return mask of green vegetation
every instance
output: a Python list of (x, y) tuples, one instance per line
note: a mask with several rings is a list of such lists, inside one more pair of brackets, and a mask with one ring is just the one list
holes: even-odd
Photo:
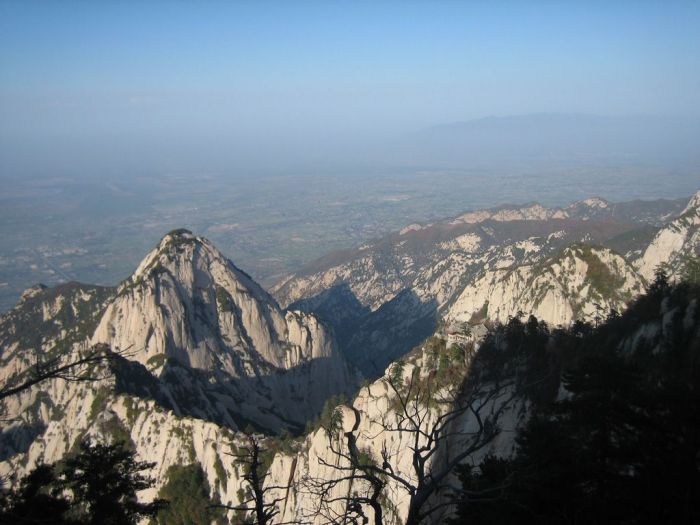
[(305, 434), (309, 434), (314, 432), (321, 428), (325, 429), (328, 431), (337, 427), (339, 420), (339, 416), (337, 413), (336, 408), (341, 405), (348, 404), (349, 401), (345, 395), (341, 394), (337, 395), (333, 395), (326, 400), (319, 416), (313, 421), (307, 423)]
[(168, 232), (165, 237), (169, 237), (162, 250), (161, 249), (161, 253), (168, 251), (172, 248), (178, 248), (186, 244), (191, 244), (197, 241), (196, 239), (189, 236), (193, 236), (193, 233), (189, 230), (182, 228), (178, 228), (180, 229), (175, 229)]
[[(3, 362), (21, 353), (25, 353), (24, 359), (26, 364), (33, 362), (35, 357), (25, 354), (29, 352), (38, 352), (36, 356), (45, 362), (55, 358), (70, 349), (73, 344), (86, 340), (93, 332), (108, 300), (114, 295), (114, 289), (106, 287), (85, 285), (77, 283), (66, 283), (53, 288), (45, 289), (36, 296), (28, 299), (17, 308), (4, 315), (2, 319), (3, 329), (0, 333), (0, 346), (16, 341), (18, 345), (18, 351), (0, 357)], [(43, 351), (44, 343), (56, 339), (55, 347)], [(56, 309), (50, 317), (44, 318), (44, 308)], [(10, 336), (10, 340), (3, 340), (5, 336)]]
[(231, 298), (226, 290), (220, 286), (216, 286), (216, 294), (217, 304), (220, 311), (225, 312), (233, 312), (233, 307)]
[(588, 266), (586, 277), (590, 283), (593, 290), (597, 291), (602, 298), (611, 298), (617, 296), (624, 283), (624, 278), (619, 275), (614, 275), (607, 266), (603, 263), (590, 246), (582, 245), (577, 245), (575, 249), (576, 253)]
[(452, 345), (448, 350), (447, 357), (450, 365), (454, 364), (458, 364), (464, 361), (466, 357), (467, 353), (466, 347), (462, 345)]
[(276, 453), (281, 453), (287, 455), (293, 455), (297, 453), (301, 446), (301, 439), (297, 438), (293, 435), (285, 428), (282, 431), (279, 436), (274, 437), (270, 439), (270, 443), (266, 446)]
[(487, 299), (479, 311), (474, 313), (469, 321), (471, 325), (482, 323), (487, 319), (489, 303)]
[[(466, 524), (518, 523), (544, 525), (566, 523), (696, 523), (700, 522), (700, 466), (696, 460), (699, 454), (700, 374), (697, 338), (700, 314), (694, 306), (700, 298), (700, 286), (689, 282), (671, 286), (662, 270), (658, 272), (646, 295), (641, 297), (622, 315), (612, 315), (597, 328), (579, 322), (568, 330), (557, 331), (549, 341), (549, 360), (555, 381), (547, 394), (533, 405), (534, 414), (517, 436), (517, 455), (508, 458), (489, 456), (480, 465), (461, 468), (460, 477), (464, 488), (458, 499), (458, 515), (451, 523)], [(652, 337), (634, 338), (648, 325), (659, 329)], [(557, 399), (559, 378), (568, 395)]]
[(224, 513), (219, 509), (210, 507), (215, 503), (209, 497), (210, 488), (204, 472), (198, 462), (184, 466), (176, 465), (169, 467), (166, 473), (166, 482), (159, 492), (159, 497), (169, 501), (169, 505), (158, 512), (155, 522), (161, 525), (209, 525), (214, 521), (219, 523), (224, 521)]
[(403, 385), (404, 380), (403, 376), (406, 363), (401, 359), (394, 363), (391, 367), (389, 372), (389, 376), (391, 381), (397, 388)]
[(167, 362), (168, 358), (166, 354), (157, 354), (152, 356), (148, 359), (146, 364), (149, 369), (156, 369), (161, 367)]
[(135, 525), (145, 518), (152, 517), (167, 504), (164, 500), (158, 500), (148, 503), (139, 502), (136, 493), (152, 486), (153, 480), (143, 474), (155, 465), (136, 461), (133, 452), (119, 443), (111, 445), (93, 444), (88, 441), (82, 441), (76, 454), (68, 457), (60, 465), (39, 465), (12, 490), (0, 493), (0, 523), (50, 523), (58, 525), (99, 525), (104, 524)]
[(430, 336), (423, 345), (423, 349), (426, 360), (426, 367), (431, 370), (436, 368), (439, 356), (445, 349), (445, 340), (439, 337), (434, 336)]
[(109, 437), (110, 443), (123, 443), (125, 447), (129, 448), (131, 450), (135, 450), (136, 448), (131, 438), (129, 431), (115, 415), (100, 422), (99, 428), (103, 435)]
[[(235, 511), (234, 522), (239, 523), (254, 523), (260, 525), (272, 524), (274, 517), (278, 515), (280, 511), (278, 507), (279, 499), (270, 495), (270, 491), (283, 488), (279, 486), (274, 487), (267, 484), (266, 480), (273, 457), (275, 452), (269, 448), (270, 442), (249, 434), (245, 438), (246, 442), (239, 445), (232, 444), (232, 454), (234, 458), (234, 463), (243, 483), (237, 491), (238, 500), (237, 505), (225, 507)], [(286, 488), (292, 488), (289, 484)]]
[(696, 256), (688, 255), (681, 258), (681, 278), (686, 282), (695, 285), (700, 285), (700, 257)]
[(61, 408), (57, 406), (53, 406), (51, 412), (51, 420), (54, 421), (60, 421), (64, 419), (65, 417), (65, 413)]
[(106, 406), (108, 398), (110, 394), (109, 388), (105, 386), (101, 386), (95, 391), (93, 399), (90, 408), (89, 419), (93, 420), (103, 411)]
[(219, 483), (223, 491), (225, 491), (227, 486), (228, 480), (228, 476), (221, 461), (220, 457), (217, 453), (214, 465), (214, 469), (216, 473)]
[(132, 396), (124, 396), (124, 406), (125, 404), (127, 422), (129, 426), (133, 426), (140, 412), (138, 406), (139, 400), (131, 397)]
[(517, 246), (513, 246), (511, 250), (512, 255), (516, 262), (519, 263), (523, 262), (527, 253), (523, 248)]

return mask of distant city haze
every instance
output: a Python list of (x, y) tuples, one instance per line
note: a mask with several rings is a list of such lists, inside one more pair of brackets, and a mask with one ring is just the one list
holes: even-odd
[[(459, 166), (500, 161), (504, 148), (487, 141), (486, 149), (467, 132), (467, 155), (458, 151), (462, 144), (451, 134), (435, 145), (434, 126), (492, 117), (547, 115), (589, 115), (625, 118), (607, 123), (570, 120), (566, 125), (576, 146), (547, 143), (556, 129), (542, 118), (513, 129), (504, 140), (509, 155), (548, 157), (570, 154), (688, 160), (690, 142), (697, 144), (700, 107), (700, 7), (698, 2), (298, 2), (6, 2), (0, 4), (0, 173), (1, 177), (70, 175), (126, 177), (135, 173), (217, 171), (231, 174), (360, 168), (370, 166)], [(603, 140), (588, 141), (588, 134), (602, 130)], [(613, 139), (622, 132), (623, 146), (616, 150)], [(650, 150), (657, 137), (665, 142)]]
[(23, 289), (39, 281), (51, 285), (71, 280), (112, 285), (124, 278), (167, 231), (181, 226), (212, 239), (224, 253), (266, 286), (329, 251), (352, 247), (414, 223), (435, 221), (471, 209), (536, 201), (558, 206), (595, 195), (614, 201), (688, 198), (700, 185), (700, 2), (346, 2), (342, 1), (228, 2), (0, 1), (0, 312), (12, 306)]

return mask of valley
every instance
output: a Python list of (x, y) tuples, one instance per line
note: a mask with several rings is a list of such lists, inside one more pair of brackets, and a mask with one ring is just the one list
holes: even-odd
[(86, 2), (0, 1), (0, 525), (698, 525), (700, 518), (700, 4), (697, 0), (624, 2), (231, 1)]
[[(670, 286), (655, 273), (661, 264), (670, 282), (692, 278), (700, 248), (700, 191), (689, 199), (611, 203), (595, 197), (557, 208), (530, 204), (461, 212), (446, 220), (405, 225), (402, 229), (355, 248), (330, 253), (280, 280), (269, 292), (222, 254), (211, 242), (183, 228), (168, 232), (144, 258), (132, 275), (113, 288), (74, 283), (27, 288), (16, 307), (0, 317), (0, 384), (4, 390), (20, 385), (43, 367), (67, 365), (97, 350), (107, 355), (75, 379), (58, 376), (0, 398), (3, 413), (12, 416), (0, 435), (0, 474), (15, 480), (39, 464), (59, 461), (86, 439), (128, 443), (142, 459), (157, 464), (153, 487), (139, 494), (144, 499), (154, 498), (171, 480), (172, 467), (200, 468), (211, 499), (236, 508), (250, 482), (226, 450), (243, 450), (251, 438), (270, 454), (264, 481), (281, 521), (331, 523), (347, 513), (382, 509), (389, 523), (420, 523), (427, 509), (445, 507), (445, 483), (454, 479), (454, 468), (466, 459), (477, 463), (490, 454), (511, 455), (514, 450), (513, 436), (527, 423), (533, 396), (552, 396), (551, 377), (544, 392), (531, 393), (528, 381), (549, 369), (542, 353), (550, 337), (574, 337), (567, 330), (595, 330), (622, 318), (628, 328), (614, 333), (620, 342), (649, 338), (645, 348), (663, 344), (665, 330), (698, 331), (696, 299), (686, 297), (669, 325), (661, 302), (642, 311), (648, 329), (625, 317), (627, 306), (646, 301), (647, 291)], [(508, 341), (521, 331), (532, 349), (520, 355)], [(349, 500), (344, 495), (352, 485), (364, 495)], [(347, 469), (360, 472), (360, 479), (342, 477)], [(439, 481), (421, 482), (428, 471)], [(697, 336), (685, 335), (683, 341), (696, 341)]]
[(73, 281), (113, 286), (129, 276), (143, 256), (166, 232), (183, 226), (212, 240), (219, 249), (266, 287), (272, 287), (281, 277), (336, 249), (349, 249), (384, 236), (413, 223), (437, 222), (470, 209), (479, 209), (506, 203), (524, 203), (538, 195), (542, 205), (563, 206), (573, 200), (598, 195), (614, 201), (660, 198), (678, 199), (696, 190), (686, 168), (675, 170), (631, 164), (612, 167), (592, 159), (587, 165), (549, 164), (535, 170), (530, 163), (465, 170), (436, 167), (328, 172), (264, 174), (190, 173), (137, 174), (125, 177), (106, 174), (94, 177), (68, 176), (14, 178), (3, 173), (3, 190), (0, 194), (0, 312), (12, 308), (23, 290), (39, 282), (52, 286)]

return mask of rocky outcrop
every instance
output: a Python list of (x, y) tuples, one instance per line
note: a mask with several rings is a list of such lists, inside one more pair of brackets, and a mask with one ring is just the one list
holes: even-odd
[(233, 505), (239, 501), (242, 471), (227, 455), (242, 437), (235, 430), (246, 428), (275, 432), (285, 428), (299, 430), (319, 412), (327, 396), (352, 392), (360, 380), (337, 351), (334, 337), (313, 314), (282, 310), (270, 295), (217, 251), (209, 242), (183, 229), (168, 233), (131, 276), (115, 290), (72, 283), (54, 288), (36, 286), (24, 294), (17, 307), (0, 318), (1, 365), (0, 386), (8, 387), (30, 376), (33, 365), (51, 360), (53, 367), (73, 362), (94, 347), (111, 348), (117, 355), (106, 361), (73, 371), (89, 381), (71, 381), (72, 376), (50, 379), (0, 401), (0, 409), (7, 420), (0, 431), (0, 474), (14, 480), (39, 464), (58, 461), (87, 436), (103, 441), (126, 440), (133, 445), (140, 459), (157, 463), (156, 486), (142, 496), (151, 497), (165, 481), (169, 465), (201, 463), (214, 498)]
[(337, 351), (333, 337), (313, 315), (281, 310), (276, 301), (244, 272), (236, 267), (205, 239), (182, 229), (164, 236), (157, 248), (147, 255), (134, 274), (119, 286), (116, 298), (109, 304), (91, 340), (129, 353), (129, 359), (145, 366), (163, 382), (180, 382), (183, 368), (198, 385), (195, 390), (215, 394), (220, 400), (210, 406), (218, 422), (231, 422), (229, 414), (233, 412), (265, 428), (277, 430), (290, 424), (300, 427), (321, 408), (324, 399), (331, 395), (352, 390), (354, 378), (343, 358)]
[[(23, 418), (33, 413), (43, 424), (40, 434), (33, 436), (20, 451), (12, 451), (7, 446), (11, 435), (4, 428), (1, 443), (5, 445), (0, 463), (0, 474), (13, 482), (39, 464), (59, 461), (85, 437), (108, 442), (124, 439), (134, 447), (139, 459), (156, 463), (155, 469), (149, 473), (155, 480), (154, 486), (139, 495), (150, 500), (167, 481), (167, 469), (173, 465), (200, 464), (208, 481), (212, 499), (228, 505), (238, 505), (247, 486), (243, 480), (243, 467), (235, 462), (230, 454), (246, 442), (246, 436), (228, 428), (197, 418), (179, 416), (172, 410), (163, 409), (156, 401), (118, 392), (118, 378), (107, 375), (101, 380), (87, 383), (50, 380), (39, 389), (31, 389), (14, 398), (11, 409)], [(289, 450), (275, 454), (269, 468), (268, 485), (280, 487), (269, 494), (268, 499), (279, 498), (280, 521), (323, 523), (329, 510), (343, 511), (343, 501), (324, 503), (323, 512), (319, 512), (320, 497), (316, 485), (342, 476), (343, 459), (332, 449), (340, 450), (344, 446), (342, 432), (333, 438), (321, 427), (299, 440)], [(389, 430), (398, 421), (396, 396), (386, 376), (362, 388), (353, 404), (339, 407), (341, 429), (355, 432), (358, 448), (378, 462), (386, 453), (396, 474), (415, 482), (411, 458), (407, 452), (413, 444), (415, 433)], [(386, 523), (402, 523), (408, 510), (409, 493), (395, 482), (386, 489)], [(407, 361), (401, 372), (402, 381), (408, 381), (421, 367), (426, 378), (432, 369), (427, 363), (425, 354), (419, 354)], [(523, 417), (524, 404), (515, 401), (504, 414), (502, 421), (509, 429)], [(513, 445), (509, 437), (495, 440), (479, 453), (479, 457), (487, 452), (509, 453)], [(350, 489), (359, 489), (360, 481), (338, 483), (325, 500), (346, 495)], [(449, 407), (443, 403), (432, 408), (426, 404), (424, 421), (427, 426)], [(467, 428), (474, 423), (465, 412), (456, 423)], [(264, 436), (258, 435), (265, 448), (272, 446)], [(329, 439), (335, 440), (331, 448)]]
[[(360, 380), (338, 351), (333, 335), (312, 314), (281, 310), (273, 298), (205, 240), (181, 229), (166, 235), (132, 275), (115, 290), (72, 283), (54, 288), (36, 287), (24, 295), (18, 306), (0, 319), (0, 384), (9, 385), (33, 366), (102, 344), (123, 356), (115, 370), (115, 394), (127, 394), (151, 401), (181, 417), (188, 416), (213, 422), (234, 429), (248, 426), (273, 432), (286, 428), (299, 430), (321, 410), (324, 400), (332, 395), (352, 392)], [(51, 405), (41, 394), (29, 404), (37, 404), (33, 411), (15, 405), (6, 407), (9, 412), (29, 414), (15, 427), (39, 429), (48, 425)], [(22, 449), (33, 437), (21, 438), (25, 431), (13, 431), (19, 437), (14, 449)]]
[(506, 207), (488, 210), (481, 210), (472, 212), (468, 212), (457, 217), (451, 222), (456, 223), (480, 223), (488, 220), (492, 220), (498, 222), (506, 222), (520, 220), (543, 220), (568, 218), (569, 214), (565, 210), (559, 209), (550, 209), (538, 204), (534, 204), (522, 207)]
[[(273, 287), (272, 292), (282, 304), (319, 315), (333, 327), (343, 351), (368, 377), (377, 377), (390, 361), (407, 352), (431, 333), (439, 316), (462, 320), (481, 317), (502, 322), (519, 311), (537, 314), (553, 325), (565, 325), (576, 319), (590, 320), (624, 308), (626, 303), (643, 289), (644, 281), (622, 256), (616, 255), (611, 249), (640, 254), (646, 247), (656, 224), (679, 207), (677, 202), (634, 203), (612, 204), (596, 197), (561, 208), (546, 208), (540, 205), (514, 206), (471, 212), (445, 222), (425, 226), (413, 225), (368, 245), (324, 257)], [(592, 255), (595, 271), (589, 273), (587, 264), (547, 266), (558, 256), (561, 263), (572, 251), (563, 252), (576, 243), (592, 246), (580, 252)], [(602, 284), (598, 289), (587, 287), (582, 281), (599, 275), (598, 283), (612, 278), (609, 285)]]
[[(206, 241), (182, 230), (168, 235), (132, 276), (116, 290), (73, 285), (67, 289), (36, 289), (0, 321), (3, 350), (2, 384), (7, 384), (36, 357), (39, 348), (68, 362), (93, 344), (108, 344), (126, 351), (117, 361), (92, 368), (89, 382), (48, 381), (3, 401), (2, 410), (13, 420), (3, 426), (0, 436), (0, 474), (14, 481), (39, 463), (58, 461), (86, 436), (107, 441), (121, 439), (132, 443), (140, 459), (155, 462), (155, 486), (141, 495), (150, 499), (166, 481), (170, 465), (199, 463), (208, 479), (212, 499), (236, 506), (245, 487), (242, 469), (228, 454), (245, 439), (237, 430), (249, 422), (269, 431), (292, 425), (311, 412), (312, 396), (334, 393), (351, 383), (331, 336), (313, 314), (281, 310), (275, 301)], [(314, 299), (317, 307), (350, 323), (359, 319), (374, 343), (392, 334), (381, 325), (403, 319), (393, 336), (410, 329), (410, 320), (425, 314), (426, 297), (439, 297), (445, 311), (458, 320), (489, 314), (501, 321), (521, 309), (557, 325), (554, 319), (594, 318), (609, 309), (623, 309), (625, 302), (641, 292), (644, 281), (624, 258), (608, 248), (577, 243), (559, 250), (559, 243), (571, 240), (560, 230), (492, 247), (485, 229), (477, 237), (467, 236), (443, 249), (457, 252), (417, 273), (412, 294), (398, 293), (392, 305), (370, 310), (347, 288)], [(363, 386), (354, 400), (339, 407), (339, 432), (329, 435), (322, 427), (311, 431), (272, 459), (267, 485), (287, 488), (275, 489), (281, 521), (323, 523), (327, 512), (342, 512), (343, 497), (362, 487), (354, 479), (332, 485), (329, 507), (319, 508), (318, 483), (339, 478), (345, 460), (333, 451), (344, 445), (344, 433), (352, 432), (364, 457), (379, 464), (386, 462), (398, 477), (415, 481), (411, 452), (417, 434), (398, 429), (400, 404), (388, 378), (405, 385), (418, 377), (441, 395), (472, 372), (475, 353), (470, 351), (433, 355), (430, 340), (406, 357), (402, 367), (385, 370), (380, 378)], [(662, 300), (659, 321), (640, 327), (634, 318), (621, 323), (634, 333), (620, 335), (621, 345), (655, 347), (681, 329), (697, 340), (697, 300), (693, 300), (685, 310)], [(506, 385), (501, 402), (486, 403), (483, 414), (498, 412), (500, 433), (470, 459), (475, 462), (486, 453), (510, 454), (515, 430), (528, 418), (528, 397)], [(386, 523), (403, 523), (409, 510), (409, 490), (389, 478), (384, 501)], [(449, 402), (419, 404), (422, 422), (427, 428), (452, 406)], [(442, 444), (429, 463), (448, 462), (465, 444), (455, 439)], [(476, 419), (466, 410), (450, 423), (464, 436), (473, 435)], [(478, 264), (464, 284), (457, 269)], [(460, 291), (453, 301), (445, 291), (451, 286)], [(22, 339), (20, 334), (32, 334), (36, 339)]]
[[(134, 447), (140, 459), (156, 463), (156, 469), (148, 473), (155, 479), (155, 487), (141, 493), (140, 497), (151, 499), (167, 480), (166, 475), (169, 466), (199, 463), (207, 476), (213, 497), (219, 498), (224, 502), (237, 502), (241, 473), (228, 456), (237, 441), (236, 434), (229, 429), (200, 419), (177, 416), (172, 410), (165, 410), (154, 401), (123, 394), (115, 394), (115, 379), (107, 377), (99, 382), (76, 383), (54, 380), (45, 382), (40, 390), (33, 389), (13, 398), (12, 403), (5, 407), (13, 414), (20, 414), (25, 426), (12, 425), (3, 429), (1, 442), (3, 455), (0, 462), (0, 474), (12, 482), (25, 474), (38, 464), (58, 461), (86, 437), (102, 441), (126, 440)], [(40, 433), (28, 434), (30, 416), (41, 422)], [(31, 439), (25, 444), (19, 443), (20, 431)], [(18, 450), (11, 450), (12, 438), (22, 447)]]
[(700, 255), (700, 192), (697, 192), (691, 199), (680, 216), (671, 221), (659, 230), (641, 257), (635, 263), (640, 274), (649, 280), (653, 278), (656, 267), (663, 266), (672, 277), (677, 275), (684, 265), (684, 259), (688, 257), (696, 257)]
[(106, 306), (114, 296), (115, 289), (72, 282), (51, 288), (41, 285), (33, 286), (23, 293), (17, 306), (0, 317), (0, 385), (6, 384), (11, 378), (33, 364), (47, 361), (68, 350), (75, 343), (83, 341), (92, 334)]
[(105, 343), (116, 349), (132, 348), (134, 359), (144, 364), (158, 356), (172, 358), (195, 369), (210, 371), (222, 371), (234, 377), (261, 374), (268, 367), (289, 369), (316, 358), (331, 358), (333, 354), (333, 340), (312, 317), (283, 312), (272, 298), (246, 274), (237, 268), (207, 241), (188, 232), (178, 231), (165, 236), (157, 248), (146, 257), (132, 276), (119, 287), (117, 296), (107, 309), (92, 339), (93, 343)]
[(593, 322), (602, 320), (613, 310), (619, 312), (625, 309), (627, 303), (644, 291), (644, 282), (629, 263), (624, 258), (608, 249), (583, 245), (575, 245), (567, 248), (555, 257), (540, 264), (519, 266), (512, 269), (497, 269), (484, 272), (465, 288), (450, 307), (446, 315), (449, 320), (468, 321), (488, 319), (504, 323), (511, 317), (520, 313), (531, 314), (551, 325), (567, 325), (576, 320)]

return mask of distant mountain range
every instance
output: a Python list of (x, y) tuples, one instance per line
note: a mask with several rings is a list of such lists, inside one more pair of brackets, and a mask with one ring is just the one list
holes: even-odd
[(660, 162), (670, 167), (677, 162), (697, 164), (700, 157), (697, 146), (700, 141), (700, 118), (649, 116), (599, 116), (580, 114), (532, 114), (526, 115), (483, 118), (434, 126), (409, 135), (396, 142), (388, 151), (406, 162), (418, 165), (459, 167), (470, 166), (507, 166), (516, 161), (527, 161), (530, 166), (547, 165), (555, 168), (557, 164), (570, 166), (582, 160), (595, 161)]
[(626, 303), (641, 292), (659, 264), (667, 264), (672, 276), (680, 271), (685, 256), (697, 256), (700, 246), (700, 192), (691, 199), (610, 203), (595, 197), (560, 208), (549, 208), (536, 204), (471, 211), (435, 224), (412, 224), (395, 233), (352, 250), (333, 253), (312, 262), (274, 287), (271, 291), (283, 305), (314, 313), (335, 329), (345, 353), (366, 375), (381, 374), (386, 366), (430, 334), (439, 316), (451, 321), (504, 321), (520, 312), (531, 313), (553, 325), (566, 325), (576, 319), (589, 320), (613, 310), (623, 310)]
[[(121, 353), (114, 361), (91, 368), (88, 381), (50, 379), (0, 400), (0, 408), (7, 416), (0, 431), (0, 474), (13, 483), (38, 464), (59, 461), (87, 437), (104, 441), (126, 440), (143, 460), (156, 462), (155, 487), (142, 495), (150, 499), (169, 479), (169, 466), (196, 464), (201, 467), (211, 498), (229, 505), (239, 504), (246, 490), (245, 472), (229, 455), (252, 433), (267, 441), (287, 430), (299, 436), (292, 444), (276, 445), (267, 459), (281, 518), (321, 524), (316, 495), (300, 488), (334, 479), (339, 457), (330, 444), (340, 436), (357, 435), (357, 452), (403, 476), (410, 476), (414, 435), (385, 425), (406, 422), (396, 415), (401, 402), (387, 377), (409, 386), (413, 381), (466, 380), (454, 371), (470, 373), (469, 362), (485, 333), (496, 333), (515, 318), (532, 314), (552, 327), (567, 326), (577, 320), (600, 324), (614, 311), (621, 312), (646, 290), (660, 264), (673, 281), (700, 253), (700, 191), (689, 199), (611, 203), (595, 197), (556, 209), (532, 203), (469, 211), (433, 224), (411, 224), (397, 232), (357, 248), (329, 254), (282, 280), (269, 294), (206, 240), (184, 229), (167, 233), (130, 277), (114, 288), (71, 283), (51, 288), (38, 285), (24, 292), (16, 307), (0, 317), (0, 388), (20, 384), (48, 361), (69, 362), (97, 345)], [(621, 345), (643, 338), (652, 349), (670, 340), (667, 331), (680, 332), (691, 342), (697, 333), (695, 302), (689, 300), (669, 323), (664, 301), (657, 296), (640, 326), (637, 318), (623, 320), (627, 331), (615, 335)], [(527, 395), (511, 391), (501, 409), (509, 429), (516, 429), (528, 418)], [(393, 477), (386, 505), (399, 521), (407, 512), (407, 499)], [(512, 433), (502, 434), (478, 454), (513, 451)], [(435, 421), (446, 404), (418, 404), (425, 422)], [(344, 431), (336, 435), (311, 422), (320, 414)], [(465, 413), (450, 423), (458, 428), (474, 429), (475, 420)], [(458, 451), (453, 441), (441, 447), (436, 462)], [(350, 494), (357, 486), (337, 483), (328, 494)], [(344, 510), (338, 502), (330, 504), (336, 511)], [(355, 396), (342, 404), (340, 396)]]

